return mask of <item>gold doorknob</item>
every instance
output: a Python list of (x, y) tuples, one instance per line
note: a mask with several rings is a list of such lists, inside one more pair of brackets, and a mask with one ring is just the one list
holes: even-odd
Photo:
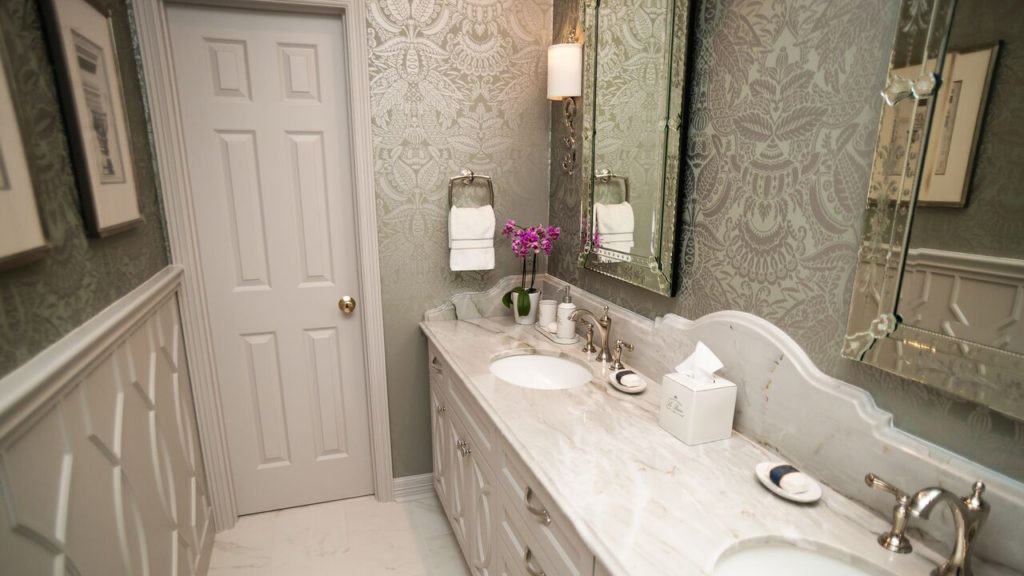
[(349, 315), (353, 312), (356, 307), (356, 303), (355, 299), (349, 296), (344, 296), (339, 300), (338, 305), (339, 308), (344, 314)]

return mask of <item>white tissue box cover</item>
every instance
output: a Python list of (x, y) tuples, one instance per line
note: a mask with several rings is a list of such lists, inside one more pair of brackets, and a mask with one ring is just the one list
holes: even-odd
[(669, 373), (664, 376), (662, 383), (662, 398), (659, 422), (662, 427), (680, 440), (689, 445), (693, 445), (726, 439), (731, 437), (737, 390), (735, 384), (716, 375), (711, 382), (699, 382), (691, 376), (678, 373)]

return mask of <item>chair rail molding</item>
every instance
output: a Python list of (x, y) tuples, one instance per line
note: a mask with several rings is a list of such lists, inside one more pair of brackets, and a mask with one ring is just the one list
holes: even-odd
[[(203, 275), (179, 104), (165, 7), (168, 0), (131, 0), (144, 78), (143, 82), (151, 123), (172, 260), (185, 269), (181, 301), (184, 332), (194, 384), (199, 425), (217, 528), (222, 531), (233, 526), (237, 517), (211, 333), (203, 287)], [(362, 0), (187, 0), (191, 4), (301, 12), (315, 12), (336, 15), (344, 22), (352, 124), (351, 131), (357, 219), (358, 255), (368, 381), (368, 399), (375, 494), (379, 501), (393, 500), (393, 482), (378, 249), (370, 115), (370, 95), (366, 29), (366, 5)]]
[(177, 266), (168, 266), (126, 295), (0, 380), (0, 438), (8, 437), (31, 424), (32, 417), (54, 404), (65, 391), (76, 384), (79, 378), (97, 365), (108, 351), (135, 330), (162, 300), (180, 288), (182, 269)]

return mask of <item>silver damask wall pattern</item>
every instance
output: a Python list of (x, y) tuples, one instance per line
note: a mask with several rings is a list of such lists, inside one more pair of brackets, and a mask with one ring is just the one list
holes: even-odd
[[(668, 299), (577, 267), (575, 253), (559, 252), (552, 259), (549, 270), (557, 276), (649, 317), (673, 311), (691, 319), (726, 308), (745, 311), (767, 318), (790, 334), (826, 372), (867, 389), (881, 407), (892, 412), (899, 427), (1019, 479), (1024, 479), (1024, 424), (971, 403), (954, 399), (932, 389), (839, 357), (846, 322), (880, 101), (899, 3), (886, 0), (694, 0), (687, 162), (684, 168), (683, 239), (679, 296)], [(579, 179), (551, 170), (551, 218), (572, 237), (579, 237)], [(562, 34), (575, 20), (576, 1), (555, 0), (554, 31)], [(553, 121), (552, 143), (561, 143), (562, 127)], [(557, 145), (552, 147), (552, 158), (562, 155)], [(551, 115), (557, 119), (561, 109), (552, 106)]]
[(544, 223), (548, 213), (548, 180), (549, 122), (546, 95), (546, 50), (551, 38), (551, 0), (377, 0), (370, 2), (368, 14), (374, 159), (394, 473), (396, 477), (429, 472), (431, 468), (426, 345), (417, 325), (425, 311), (442, 303), (455, 292), (488, 288), (500, 277), (520, 271), (518, 263), (498, 236), (495, 271), (452, 273), (448, 265), (447, 232), (447, 179), (465, 168), (494, 177), (497, 219), (513, 218), (524, 223)]
[(36, 0), (5, 0), (0, 3), (0, 24), (4, 46), (13, 68), (13, 90), (18, 96), (18, 110), (44, 229), (52, 249), (42, 260), (10, 271), (0, 272), (0, 377), (9, 372), (159, 271), (168, 261), (143, 103), (126, 7), (121, 0), (99, 0), (112, 10), (132, 151), (143, 225), (101, 240), (85, 237), (80, 203), (71, 166), (69, 149), (50, 58), (43, 32)]

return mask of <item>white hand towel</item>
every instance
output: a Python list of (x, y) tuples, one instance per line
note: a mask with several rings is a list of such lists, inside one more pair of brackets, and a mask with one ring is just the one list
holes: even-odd
[(449, 233), (450, 265), (451, 271), (490, 270), (494, 268), (494, 246), (495, 218), (493, 207), (487, 206), (463, 208), (451, 207), (449, 215)]
[(623, 233), (616, 233), (612, 234), (605, 234), (600, 236), (600, 247), (606, 249), (629, 253), (634, 246), (634, 239), (633, 234)]
[(630, 252), (634, 245), (634, 237), (635, 217), (633, 209), (628, 202), (613, 204), (595, 203), (595, 217), (597, 232), (599, 236), (601, 248), (623, 252)]

